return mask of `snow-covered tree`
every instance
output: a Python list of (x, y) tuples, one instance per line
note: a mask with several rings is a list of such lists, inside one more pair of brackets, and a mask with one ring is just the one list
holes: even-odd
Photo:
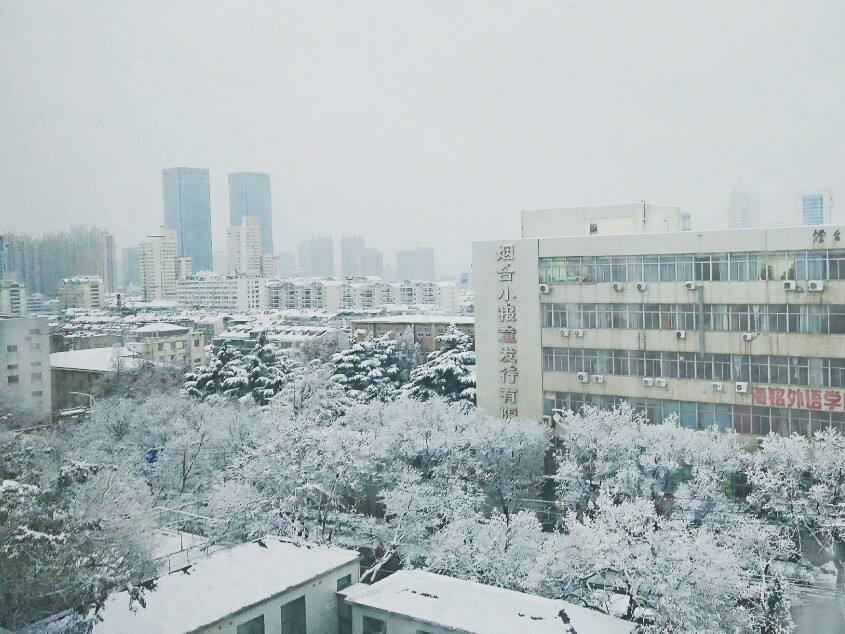
[(429, 354), (426, 363), (411, 371), (409, 383), (403, 388), (411, 398), (424, 401), (436, 395), (450, 402), (459, 402), (467, 406), (475, 406), (476, 396), (476, 385), (474, 344), (471, 338), (457, 329), (454, 325), (450, 325), (444, 334), (436, 337), (436, 341), (440, 344), (439, 350)]
[(777, 575), (767, 589), (764, 602), (765, 614), (765, 619), (761, 634), (793, 634), (795, 627), (790, 611), (791, 603), (785, 591), (785, 583), (782, 577)]
[(388, 335), (376, 338), (367, 336), (358, 341), (358, 333), (352, 333), (349, 348), (332, 355), (332, 362), (334, 366), (334, 379), (343, 386), (348, 396), (361, 403), (368, 403), (374, 401), (386, 401), (395, 398), (397, 390), (401, 387), (399, 366), (396, 352), (397, 342)]

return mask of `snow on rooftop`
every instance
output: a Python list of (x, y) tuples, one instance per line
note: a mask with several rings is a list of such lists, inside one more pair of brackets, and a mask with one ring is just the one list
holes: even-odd
[(358, 552), (332, 547), (298, 545), (271, 536), (217, 552), (182, 571), (177, 571), (156, 579), (155, 589), (145, 593), (146, 608), (129, 609), (128, 595), (124, 591), (110, 596), (101, 613), (103, 620), (93, 627), (94, 634), (125, 634), (131, 632), (165, 634), (183, 634), (217, 622), (248, 606), (257, 604), (337, 568), (356, 561)]
[(385, 323), (389, 324), (396, 323), (407, 324), (411, 323), (418, 324), (424, 324), (441, 323), (461, 325), (469, 325), (474, 324), (474, 317), (465, 315), (435, 315), (428, 314), (424, 315), (402, 315), (382, 316), (363, 319), (352, 321), (363, 323)]
[(63, 369), (102, 372), (108, 372), (116, 369), (119, 360), (122, 368), (126, 369), (137, 366), (140, 362), (130, 350), (125, 347), (111, 347), (106, 347), (51, 353), (50, 358), (50, 369)]
[(132, 332), (139, 333), (153, 333), (160, 332), (183, 331), (187, 329), (185, 327), (167, 323), (153, 322), (137, 328)]
[[(511, 634), (515, 632), (528, 632), (535, 634), (628, 634), (634, 630), (634, 624), (559, 600), (554, 600), (418, 570), (397, 572), (370, 586), (359, 584), (345, 591), (348, 603), (407, 617), (421, 622), (472, 634)], [(569, 625), (560, 617), (563, 611), (569, 620)]]

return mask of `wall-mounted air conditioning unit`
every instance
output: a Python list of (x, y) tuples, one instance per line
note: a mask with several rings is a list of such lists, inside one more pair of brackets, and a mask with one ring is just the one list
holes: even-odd
[(567, 328), (562, 328), (558, 330), (561, 337), (569, 337), (570, 335), (570, 330)]
[(646, 291), (649, 285), (645, 282), (637, 282), (636, 285), (637, 290), (641, 292)]
[(740, 393), (744, 394), (748, 392), (748, 383), (746, 382), (736, 382), (735, 385), (735, 392)]
[(584, 335), (584, 330), (582, 329), (574, 329), (573, 328), (572, 333), (575, 337), (583, 337)]
[(589, 381), (589, 376), (587, 372), (578, 372), (576, 376), (579, 383), (588, 383)]
[(654, 381), (654, 386), (657, 387), (666, 388), (667, 386), (667, 380), (664, 378), (655, 378)]
[(696, 281), (688, 281), (686, 282), (685, 283), (685, 288), (690, 291), (698, 290), (699, 286)]
[(604, 375), (593, 375), (593, 381), (596, 383), (600, 383), (598, 384), (604, 383)]
[(723, 391), (723, 383), (719, 381), (715, 381), (711, 383), (712, 389), (715, 391)]
[(792, 280), (785, 280), (787, 281), (783, 281), (782, 286), (783, 286), (783, 290), (788, 291), (796, 291), (797, 289), (797, 285), (796, 281)]
[(676, 339), (685, 339), (686, 337), (686, 331), (684, 330), (676, 330), (675, 333)]
[(612, 289), (615, 291), (623, 291), (625, 287), (623, 283), (619, 282), (613, 282), (612, 285)]
[(653, 387), (654, 385), (654, 379), (650, 377), (643, 377), (642, 382), (643, 386), (648, 387)]
[(807, 285), (808, 291), (813, 292), (820, 292), (824, 290), (824, 281), (820, 280), (810, 280)]
[(547, 294), (551, 293), (552, 287), (550, 284), (540, 284), (539, 286), (539, 290), (540, 294)]
[(742, 339), (745, 341), (751, 341), (756, 337), (755, 333), (748, 332), (744, 332), (743, 334), (742, 332)]

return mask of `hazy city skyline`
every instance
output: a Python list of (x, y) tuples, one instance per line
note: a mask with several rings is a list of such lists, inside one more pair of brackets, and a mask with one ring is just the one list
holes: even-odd
[[(472, 2), (403, 4), (183, 3), (108, 4), (0, 3), (0, 83), (6, 96), (0, 104), (1, 231), (34, 234), (84, 223), (113, 231), (120, 247), (135, 245), (162, 224), (161, 169), (179, 165), (209, 169), (214, 249), (224, 247), (229, 215), (227, 174), (245, 170), (271, 174), (276, 251), (291, 251), (310, 236), (358, 234), (390, 256), (399, 248), (434, 246), (440, 274), (469, 269), (471, 241), (516, 234), (520, 210), (641, 200), (679, 206), (692, 213), (694, 228), (720, 228), (731, 189), (740, 181), (761, 194), (761, 224), (801, 223), (800, 192), (823, 188), (845, 195), (845, 125), (839, 116), (845, 105), (840, 79), (845, 73), (845, 5), (839, 2), (670, 5), (527, 2), (515, 5)], [(833, 221), (845, 213), (835, 199)]]

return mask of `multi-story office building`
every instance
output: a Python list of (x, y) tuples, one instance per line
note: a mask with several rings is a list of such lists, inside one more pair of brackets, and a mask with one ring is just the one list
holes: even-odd
[(270, 281), (267, 285), (269, 309), (323, 310), (334, 312), (342, 310), (365, 310), (392, 305), (410, 305), (435, 306), (450, 312), (457, 310), (457, 292), (455, 283), (417, 281), (413, 282), (391, 283), (363, 278), (352, 280), (300, 278)]
[(334, 252), (333, 241), (331, 237), (319, 237), (301, 242), (299, 246), (298, 260), (299, 270), (306, 275), (321, 277), (330, 277), (334, 275)]
[(414, 247), (416, 248), (397, 251), (397, 275), (400, 280), (431, 280), (435, 279), (434, 272), (434, 250), (429, 247)]
[(96, 309), (103, 307), (105, 301), (104, 284), (102, 278), (90, 276), (80, 277), (65, 278), (59, 285), (59, 299), (61, 309), (75, 308)]
[(264, 309), (268, 306), (267, 278), (254, 275), (225, 276), (209, 273), (204, 273), (176, 281), (177, 303), (182, 308), (200, 308), (218, 310), (224, 312), (235, 312)]
[(258, 274), (262, 273), (261, 234), (261, 220), (256, 216), (246, 216), (241, 219), (241, 225), (227, 228), (227, 271), (229, 275), (244, 274)]
[(122, 269), (123, 277), (122, 282), (124, 290), (128, 289), (131, 286), (140, 284), (140, 246), (134, 246), (132, 247), (126, 247), (122, 249)]
[(530, 238), (474, 243), (473, 257), (478, 391), (478, 404), (487, 411), (506, 416), (553, 416), (556, 410), (577, 409), (584, 405), (609, 406), (626, 401), (656, 421), (676, 414), (684, 427), (733, 429), (742, 434), (809, 433), (828, 426), (845, 427), (845, 245), (841, 244), (842, 226), (823, 226), (815, 228), (787, 227), (715, 231), (583, 236), (575, 232), (559, 237), (539, 232)]
[(735, 187), (732, 191), (727, 206), (727, 224), (728, 228), (741, 228), (758, 227), (760, 224), (760, 205), (759, 192), (742, 187)]
[(19, 282), (10, 280), (0, 280), (0, 316), (22, 316), (26, 315), (28, 311), (27, 296), (25, 285)]
[(14, 318), (0, 317), (0, 385), (0, 390), (4, 391), (23, 402), (45, 412), (51, 412), (51, 393), (49, 327), (48, 319), (44, 317), (20, 317)]
[(176, 167), (163, 170), (164, 225), (175, 229), (178, 247), (178, 255), (191, 257), (194, 269), (198, 271), (212, 270), (212, 245), (209, 173), (206, 169), (182, 167)]
[(830, 214), (830, 205), (831, 199), (830, 194), (823, 191), (819, 191), (802, 195), (802, 221), (804, 225), (819, 225), (824, 224), (826, 215)]
[(384, 278), (384, 269), (383, 256), (382, 252), (374, 248), (364, 248), (360, 254), (360, 276), (372, 276)]
[(242, 172), (228, 175), (229, 189), (230, 215), (230, 226), (237, 227), (242, 226), (242, 219), (246, 217), (255, 217), (259, 218), (261, 245), (261, 255), (268, 255), (273, 254), (273, 233), (271, 199), (270, 176), (265, 173)]
[(437, 337), (444, 335), (449, 326), (453, 325), (463, 333), (474, 339), (474, 320), (472, 316), (459, 315), (397, 315), (351, 320), (350, 325), (352, 332), (360, 331), (364, 335), (379, 337), (390, 334), (397, 339), (402, 336), (410, 329), (414, 339), (420, 346), (422, 352), (427, 353), (438, 350), (440, 346)]
[(149, 240), (142, 243), (139, 248), (140, 283), (145, 301), (174, 299), (176, 295), (176, 284), (179, 263), (177, 233), (175, 229), (168, 227), (162, 227), (159, 234), (148, 236)]
[(361, 257), (362, 253), (365, 249), (365, 242), (363, 236), (343, 236), (341, 239), (341, 273), (343, 277), (357, 277), (363, 274), (361, 271)]
[(93, 275), (103, 278), (105, 292), (112, 292), (115, 288), (115, 245), (112, 233), (94, 228), (74, 227), (70, 231), (46, 234), (37, 239), (26, 235), (6, 235), (6, 273), (15, 275), (16, 279), (24, 283), (30, 292), (38, 292), (52, 297), (56, 295), (61, 279), (81, 275)]

